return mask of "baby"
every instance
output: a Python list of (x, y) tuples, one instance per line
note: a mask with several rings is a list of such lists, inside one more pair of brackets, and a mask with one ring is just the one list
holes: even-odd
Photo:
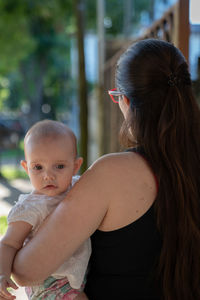
[[(15, 205), (11, 210), (8, 216), (8, 228), (6, 233), (0, 242), (0, 297), (4, 299), (16, 299), (6, 288), (10, 287), (17, 289), (17, 287), (10, 277), (13, 260), (16, 253), (35, 233), (43, 221), (47, 216), (65, 196), (73, 184), (77, 181), (79, 177), (74, 175), (78, 172), (82, 162), (82, 158), (77, 157), (76, 140), (75, 136), (69, 128), (60, 122), (48, 120), (37, 122), (27, 133), (24, 140), (25, 160), (21, 160), (21, 164), (27, 173), (34, 189), (31, 194), (22, 194)], [(55, 299), (64, 299), (69, 300), (76, 299), (87, 299), (83, 292), (85, 275), (91, 251), (91, 245), (89, 239), (76, 251), (70, 259), (65, 262), (49, 277), (40, 285), (25, 288), (28, 298), (32, 300)]]

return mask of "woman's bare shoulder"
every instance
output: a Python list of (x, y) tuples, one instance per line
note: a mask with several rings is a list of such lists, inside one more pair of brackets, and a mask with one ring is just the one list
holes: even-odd
[(91, 172), (94, 178), (94, 183), (101, 181), (102, 185), (112, 190), (113, 194), (117, 193), (118, 195), (123, 194), (128, 190), (130, 190), (130, 193), (133, 194), (149, 186), (154, 196), (157, 191), (157, 183), (156, 178), (149, 163), (143, 156), (138, 154), (134, 152), (122, 152), (120, 153), (114, 153), (103, 156), (96, 161), (91, 167)]
[(95, 174), (93, 177), (95, 186), (97, 183), (102, 190), (103, 198), (108, 195), (108, 209), (103, 221), (98, 228), (104, 231), (108, 231), (117, 229), (131, 223), (147, 211), (152, 204), (156, 196), (157, 190), (155, 177), (147, 161), (142, 156), (132, 152), (124, 152), (122, 153), (115, 153), (103, 156), (94, 163), (91, 167), (91, 171)]
[(120, 152), (118, 153), (113, 153), (104, 155), (97, 159), (89, 168), (89, 170), (94, 171), (105, 173), (107, 174), (116, 172), (119, 168), (122, 171), (124, 167), (126, 171), (130, 168), (132, 172), (137, 171), (137, 170), (142, 168), (143, 170), (146, 169), (148, 170), (150, 168), (148, 163), (147, 162), (142, 156), (137, 154), (138, 153), (130, 152)]

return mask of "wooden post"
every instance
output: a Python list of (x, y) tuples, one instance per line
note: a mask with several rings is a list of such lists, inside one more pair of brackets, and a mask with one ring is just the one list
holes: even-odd
[(177, 47), (181, 50), (187, 61), (189, 60), (189, 37), (190, 33), (189, 14), (189, 0), (179, 0), (178, 7), (178, 42)]
[(83, 158), (83, 163), (81, 167), (81, 173), (83, 173), (87, 168), (87, 158), (88, 152), (87, 154), (88, 134), (88, 114), (87, 91), (87, 86), (85, 70), (85, 66), (84, 45), (84, 29), (83, 25), (84, 5), (84, 0), (76, 0), (74, 4), (75, 4), (76, 21), (77, 29), (77, 34), (78, 56), (78, 73), (79, 71), (78, 80), (78, 90), (80, 110), (80, 154)]
[(105, 52), (105, 38), (104, 21), (104, 17), (105, 5), (104, 0), (98, 0), (97, 3), (97, 19), (98, 41), (98, 70), (99, 68), (98, 77), (99, 75), (98, 82), (98, 141), (99, 155), (101, 155), (105, 154), (105, 148), (106, 144), (105, 139), (105, 129), (104, 131), (105, 123), (105, 109), (104, 88), (104, 74)]

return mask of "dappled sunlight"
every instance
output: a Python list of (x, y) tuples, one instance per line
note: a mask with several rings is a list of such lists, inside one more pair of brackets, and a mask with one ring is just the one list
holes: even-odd
[(0, 198), (9, 197), (11, 194), (10, 190), (2, 184), (0, 184)]

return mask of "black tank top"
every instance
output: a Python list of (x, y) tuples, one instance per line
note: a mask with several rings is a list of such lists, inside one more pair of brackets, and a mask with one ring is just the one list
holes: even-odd
[[(85, 290), (86, 294), (90, 300), (151, 300), (161, 300), (160, 285), (156, 278), (156, 270), (160, 254), (162, 244), (160, 236), (156, 226), (156, 220), (154, 212), (154, 203), (145, 214), (132, 223), (119, 229), (111, 231), (104, 231), (96, 230), (91, 237), (92, 247), (92, 252), (89, 264), (89, 270)], [(142, 151), (130, 150), (145, 155)]]

